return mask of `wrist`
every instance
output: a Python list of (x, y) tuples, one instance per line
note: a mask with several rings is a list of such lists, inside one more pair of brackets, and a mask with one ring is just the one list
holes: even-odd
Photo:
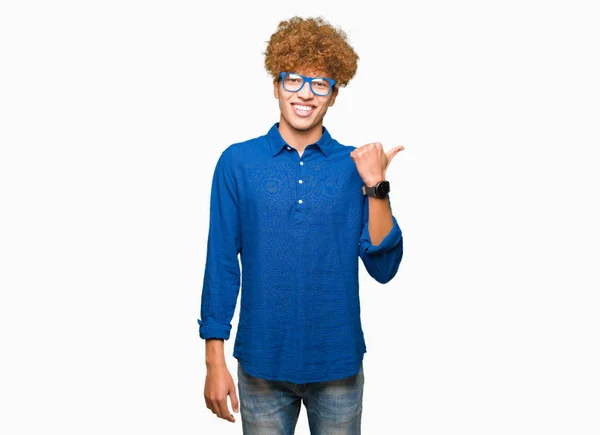
[(381, 181), (374, 182), (374, 184), (370, 186), (366, 184), (362, 186), (363, 195), (368, 195), (369, 197), (373, 197), (379, 199), (385, 199), (390, 191), (390, 185), (389, 181), (385, 180), (379, 180)]
[(381, 176), (370, 177), (364, 180), (363, 179), (364, 184), (368, 187), (372, 187), (378, 183), (378, 182), (386, 180), (385, 179), (385, 175), (379, 175)]
[(225, 361), (224, 350), (224, 340), (220, 339), (207, 339), (206, 341), (205, 362), (207, 367), (218, 367), (226, 365)]
[(206, 360), (206, 366), (208, 370), (215, 370), (223, 368), (227, 368), (227, 366), (225, 360), (223, 359), (224, 360), (216, 361), (212, 361)]
[(206, 366), (210, 368), (217, 368), (222, 366), (226, 366), (226, 363), (224, 354), (207, 354), (205, 360)]

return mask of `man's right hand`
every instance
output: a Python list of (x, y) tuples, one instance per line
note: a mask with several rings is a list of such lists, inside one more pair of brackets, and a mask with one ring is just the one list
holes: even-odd
[(230, 396), (231, 404), (234, 411), (239, 414), (239, 404), (237, 396), (236, 387), (233, 379), (225, 364), (212, 367), (208, 367), (206, 376), (204, 394), (206, 405), (211, 411), (219, 417), (234, 423), (235, 419), (229, 409), (226, 396)]

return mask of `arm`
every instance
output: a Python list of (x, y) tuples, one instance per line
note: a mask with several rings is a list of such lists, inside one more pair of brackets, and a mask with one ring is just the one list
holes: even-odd
[(235, 420), (227, 405), (227, 396), (231, 396), (231, 403), (234, 411), (238, 413), (238, 401), (234, 381), (225, 363), (224, 348), (224, 340), (229, 339), (232, 319), (240, 286), (240, 273), (238, 255), (241, 250), (241, 239), (239, 217), (239, 208), (236, 184), (230, 161), (230, 153), (226, 149), (221, 155), (216, 165), (212, 183), (210, 207), (210, 223), (207, 247), (207, 253), (201, 304), (201, 319), (198, 320), (200, 337), (205, 339), (207, 373), (204, 392), (206, 406), (219, 417), (233, 422)]
[(403, 239), (401, 230), (391, 210), (391, 202), (389, 195), (384, 199), (365, 197), (363, 215), (363, 227), (359, 243), (360, 247), (359, 254), (368, 273), (377, 281), (383, 284), (389, 282), (396, 274), (403, 255)]
[(216, 338), (226, 340), (230, 338), (231, 322), (235, 308), (240, 287), (240, 267), (238, 259), (238, 255), (241, 250), (241, 234), (236, 181), (233, 174), (229, 149), (222, 153), (216, 165), (212, 183), (210, 206), (210, 220), (201, 304), (201, 319), (198, 320), (200, 337), (204, 339)]
[(368, 231), (371, 241), (375, 246), (381, 243), (385, 237), (391, 230), (394, 225), (389, 200), (389, 194), (387, 198), (381, 199), (368, 196)]
[(230, 413), (227, 402), (227, 396), (230, 396), (232, 409), (237, 413), (239, 412), (239, 402), (237, 396), (236, 387), (233, 379), (225, 363), (224, 350), (224, 340), (218, 339), (206, 339), (206, 361), (207, 373), (205, 381), (204, 395), (206, 406), (215, 414), (220, 418), (227, 420), (231, 422), (235, 422), (234, 416)]
[[(366, 196), (364, 202), (362, 230), (359, 242), (359, 254), (368, 272), (374, 279), (383, 284), (388, 282), (396, 275), (403, 253), (403, 244), (402, 233), (395, 218), (392, 214), (391, 201), (388, 194), (386, 198), (380, 199)], [(364, 145), (353, 150), (350, 155), (356, 165), (357, 170), (365, 185), (372, 186), (379, 181), (384, 180), (387, 169), (393, 157), (405, 147), (397, 146), (384, 154), (381, 143), (377, 142)]]

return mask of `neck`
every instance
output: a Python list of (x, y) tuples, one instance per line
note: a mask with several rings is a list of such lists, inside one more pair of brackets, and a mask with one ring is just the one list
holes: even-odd
[(278, 128), (282, 137), (287, 144), (295, 148), (299, 151), (303, 151), (306, 146), (317, 142), (322, 137), (322, 122), (321, 122), (307, 130), (298, 130), (286, 123), (282, 116)]

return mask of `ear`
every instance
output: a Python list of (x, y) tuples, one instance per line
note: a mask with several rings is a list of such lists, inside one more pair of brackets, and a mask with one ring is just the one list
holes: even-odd
[(334, 105), (336, 98), (338, 94), (339, 88), (336, 87), (332, 90), (330, 100), (328, 104), (330, 107)]
[(280, 80), (276, 79), (273, 81), (274, 89), (274, 97), (277, 99), (279, 99), (279, 81)]

